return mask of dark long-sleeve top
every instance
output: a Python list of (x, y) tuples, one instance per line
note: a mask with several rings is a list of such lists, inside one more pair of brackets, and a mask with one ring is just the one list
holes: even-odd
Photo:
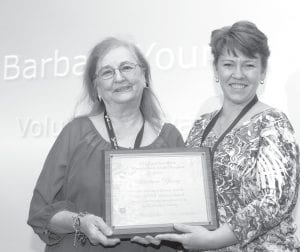
[[(75, 119), (66, 125), (58, 137), (49, 153), (36, 185), (30, 207), (28, 223), (46, 244), (46, 251), (61, 251), (65, 252), (72, 251), (120, 251), (124, 252), (165, 251), (174, 251), (173, 244), (161, 245), (158, 249), (151, 246), (145, 247), (141, 245), (132, 243), (129, 241), (123, 241), (118, 245), (112, 248), (105, 248), (101, 245), (92, 245), (88, 242), (83, 246), (79, 245), (76, 247), (73, 246), (74, 233), (66, 234), (59, 234), (51, 232), (47, 228), (50, 219), (59, 211), (66, 210), (73, 212), (88, 212), (98, 216), (103, 217), (105, 213), (104, 153), (105, 150), (111, 150), (111, 144), (104, 139), (87, 116)], [(158, 137), (150, 145), (140, 148), (145, 149), (167, 148), (182, 147), (184, 144), (182, 137), (178, 130), (171, 124), (165, 123)]]

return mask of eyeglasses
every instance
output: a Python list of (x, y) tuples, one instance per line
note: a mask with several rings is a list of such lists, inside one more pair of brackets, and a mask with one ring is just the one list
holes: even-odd
[(139, 64), (128, 62), (122, 62), (117, 68), (113, 68), (109, 66), (104, 67), (99, 70), (95, 77), (98, 77), (104, 80), (110, 79), (114, 77), (116, 73), (116, 69), (117, 70), (124, 76), (128, 76), (127, 77), (134, 73), (137, 66), (139, 66)]

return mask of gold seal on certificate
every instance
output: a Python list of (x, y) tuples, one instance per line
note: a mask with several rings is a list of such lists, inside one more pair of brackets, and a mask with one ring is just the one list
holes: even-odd
[(173, 232), (173, 223), (184, 223), (192, 225), (201, 225), (214, 230), (217, 226), (216, 207), (209, 148), (176, 149), (142, 150), (127, 150), (109, 151), (105, 152), (105, 169), (106, 223), (112, 227), (114, 235), (121, 237), (131, 237), (138, 234), (151, 234), (169, 232)]

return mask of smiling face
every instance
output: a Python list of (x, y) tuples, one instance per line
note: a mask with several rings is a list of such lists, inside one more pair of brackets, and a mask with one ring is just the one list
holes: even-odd
[[(145, 76), (144, 72), (141, 68), (137, 59), (131, 51), (124, 47), (118, 47), (109, 51), (98, 63), (96, 72), (98, 76), (95, 81), (96, 81), (97, 88), (99, 96), (102, 98), (106, 106), (112, 106), (118, 104), (130, 103), (139, 106), (145, 84)], [(110, 78), (104, 80), (101, 76), (108, 75), (106, 74), (113, 69), (114, 75)], [(129, 68), (133, 66), (133, 70)]]
[(246, 105), (256, 94), (257, 89), (260, 81), (264, 80), (265, 76), (265, 72), (262, 67), (260, 55), (256, 55), (256, 58), (250, 58), (238, 51), (236, 51), (236, 55), (224, 49), (224, 53), (220, 55), (216, 63), (215, 68), (215, 74), (219, 79), (220, 83), (224, 96), (224, 102), (229, 102), (235, 104)]

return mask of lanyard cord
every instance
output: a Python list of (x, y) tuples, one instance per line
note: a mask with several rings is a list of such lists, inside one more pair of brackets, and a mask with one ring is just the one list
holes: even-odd
[[(104, 113), (104, 119), (106, 127), (108, 133), (112, 148), (116, 150), (119, 149), (119, 148), (112, 124), (110, 119), (105, 108)], [(143, 116), (143, 123), (141, 128), (136, 137), (134, 145), (134, 149), (136, 149), (140, 147), (141, 143), (143, 137), (145, 120)]]
[[(220, 143), (224, 138), (233, 128), (248, 111), (257, 103), (258, 99), (256, 95), (255, 96), (242, 110), (235, 119), (230, 125), (218, 139), (216, 143), (213, 146), (211, 150), (213, 156), (215, 151)], [(221, 109), (209, 123), (205, 129), (201, 140), (201, 147), (207, 136), (214, 126), (223, 108), (221, 108)]]

